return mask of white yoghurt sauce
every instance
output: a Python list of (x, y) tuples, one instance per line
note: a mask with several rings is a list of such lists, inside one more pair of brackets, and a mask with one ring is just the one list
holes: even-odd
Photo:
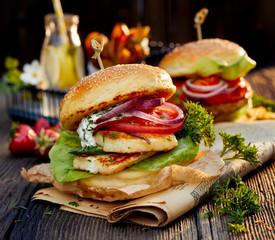
[[(77, 132), (81, 141), (81, 145), (82, 147), (89, 146), (97, 146), (96, 141), (95, 143), (95, 138), (93, 135), (93, 130), (98, 124), (93, 123), (95, 122), (95, 121), (106, 113), (112, 110), (115, 106), (112, 106), (112, 107), (105, 110), (94, 113), (85, 118), (82, 119), (77, 130)], [(127, 114), (119, 114), (119, 115), (112, 118), (109, 120), (116, 120), (120, 119)]]
[(101, 115), (97, 114), (91, 114), (91, 115), (87, 117), (82, 119), (79, 126), (77, 130), (77, 132), (81, 141), (81, 145), (82, 147), (89, 146), (96, 146), (95, 137), (94, 139), (93, 133), (93, 129), (98, 125), (94, 123)]

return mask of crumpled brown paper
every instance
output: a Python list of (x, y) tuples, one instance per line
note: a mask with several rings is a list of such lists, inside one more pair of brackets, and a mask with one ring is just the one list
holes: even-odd
[[(164, 226), (193, 208), (199, 203), (203, 201), (206, 197), (210, 195), (217, 180), (221, 182), (225, 180), (229, 177), (234, 177), (237, 175), (244, 176), (259, 166), (252, 166), (249, 162), (242, 160), (228, 161), (218, 172), (211, 172), (213, 169), (211, 165), (204, 165), (205, 169), (199, 168), (203, 166), (192, 166), (201, 169), (197, 172), (198, 176), (204, 171), (208, 173), (211, 177), (207, 179), (201, 179), (201, 181), (190, 183), (183, 183), (151, 194), (143, 197), (132, 200), (122, 201), (108, 202), (76, 197), (76, 194), (62, 192), (54, 187), (39, 190), (33, 197), (34, 200), (44, 200), (60, 204), (62, 209), (68, 211), (85, 215), (106, 218), (109, 222), (128, 221), (147, 226), (158, 227)], [(275, 121), (258, 121), (260, 122), (242, 123), (223, 123), (216, 125), (216, 132), (225, 131), (231, 134), (240, 133), (245, 138), (247, 143), (250, 142), (254, 143), (259, 151), (259, 160), (263, 163), (275, 157)], [(49, 169), (42, 172), (34, 168), (32, 174), (27, 175), (30, 181), (47, 180), (52, 181), (53, 177), (50, 179), (45, 178), (45, 174), (52, 169)], [(220, 153), (222, 145), (221, 140), (218, 136), (215, 144), (212, 149), (215, 153)], [(24, 169), (21, 173), (25, 178), (27, 173)], [(191, 168), (189, 174), (196, 169)], [(176, 178), (174, 178), (174, 183), (177, 183)], [(194, 162), (194, 164), (199, 164), (199, 162)], [(221, 175), (214, 175), (217, 173)]]

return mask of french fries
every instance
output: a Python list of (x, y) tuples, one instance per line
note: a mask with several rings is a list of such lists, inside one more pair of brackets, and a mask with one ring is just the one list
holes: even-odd
[(141, 26), (130, 28), (124, 23), (118, 23), (113, 27), (110, 38), (101, 33), (95, 31), (88, 34), (85, 40), (84, 44), (87, 55), (89, 61), (91, 61), (96, 68), (99, 68), (98, 62), (92, 58), (94, 51), (91, 46), (91, 40), (95, 37), (99, 36), (103, 38), (104, 42), (104, 48), (101, 57), (104, 67), (107, 67), (119, 64), (138, 63), (142, 59), (147, 56), (150, 52), (148, 36), (150, 32), (150, 26)]

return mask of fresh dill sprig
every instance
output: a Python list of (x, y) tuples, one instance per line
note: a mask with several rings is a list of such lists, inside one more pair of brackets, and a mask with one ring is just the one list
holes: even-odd
[(225, 132), (219, 132), (220, 137), (221, 136), (223, 143), (223, 148), (220, 157), (222, 157), (227, 153), (231, 151), (235, 153), (235, 155), (229, 158), (222, 159), (225, 160), (242, 159), (248, 161), (253, 165), (257, 164), (261, 165), (261, 163), (258, 159), (258, 150), (255, 145), (251, 146), (251, 143), (247, 144), (247, 145), (244, 143), (245, 139), (239, 134), (232, 135)]
[(104, 152), (102, 147), (96, 146), (87, 146), (83, 147), (74, 149), (69, 152), (70, 153), (74, 155), (79, 156), (85, 154), (94, 155), (92, 154), (101, 155), (107, 153), (105, 152)]
[(73, 201), (71, 202), (68, 203), (68, 204), (74, 207), (78, 207), (79, 205), (77, 202)]
[(185, 117), (183, 129), (181, 131), (177, 132), (177, 137), (180, 138), (188, 136), (190, 136), (194, 144), (199, 144), (203, 140), (206, 147), (211, 147), (213, 144), (215, 140), (215, 136), (214, 125), (213, 116), (206, 111), (207, 110), (197, 103), (196, 103), (188, 101), (183, 103), (185, 104), (184, 105), (187, 110)]
[(49, 216), (53, 215), (53, 211), (49, 211), (44, 213), (45, 215), (49, 215)]
[(235, 188), (229, 187), (230, 181), (229, 177), (226, 182), (221, 185), (218, 181), (216, 187), (214, 191), (214, 196), (213, 198), (216, 204), (216, 208), (220, 215), (229, 215), (230, 217), (228, 220), (228, 230), (236, 233), (243, 232), (247, 231), (243, 224), (245, 216), (249, 216), (259, 211), (261, 211), (261, 207), (258, 200), (259, 198), (252, 189), (248, 188), (242, 180), (240, 176), (236, 176), (238, 177), (234, 178)]

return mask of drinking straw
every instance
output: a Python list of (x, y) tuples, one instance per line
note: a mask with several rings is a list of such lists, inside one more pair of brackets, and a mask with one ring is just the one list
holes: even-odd
[(58, 25), (59, 29), (60, 35), (66, 36), (67, 39), (67, 34), (66, 27), (65, 23), (64, 16), (60, 0), (52, 0), (53, 6), (57, 20)]

